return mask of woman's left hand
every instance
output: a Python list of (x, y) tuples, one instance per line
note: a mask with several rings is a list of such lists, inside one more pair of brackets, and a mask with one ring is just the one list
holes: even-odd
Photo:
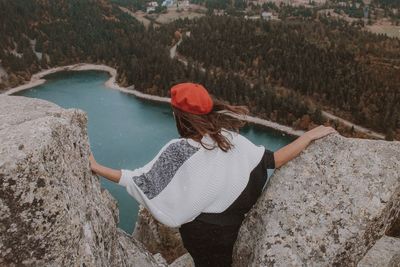
[(274, 152), (275, 164), (276, 168), (278, 168), (294, 158), (304, 149), (309, 145), (311, 141), (321, 138), (329, 134), (338, 132), (332, 127), (326, 127), (321, 125), (309, 131), (308, 131), (291, 143), (278, 150)]

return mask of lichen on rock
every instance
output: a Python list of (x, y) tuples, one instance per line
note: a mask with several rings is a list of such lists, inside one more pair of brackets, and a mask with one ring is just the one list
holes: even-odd
[(91, 173), (88, 160), (89, 150), (86, 126), (87, 120), (85, 113), (75, 109), (63, 109), (47, 101), (15, 96), (0, 96), (0, 266), (155, 266), (159, 266), (149, 252), (137, 241), (117, 228), (118, 214), (116, 203), (107, 190), (101, 189), (98, 178)]
[(400, 208), (400, 142), (392, 142), (344, 138), (336, 133), (315, 141), (298, 157), (275, 172), (262, 196), (246, 217), (235, 245), (233, 262), (236, 266), (355, 266), (373, 245), (398, 219)]

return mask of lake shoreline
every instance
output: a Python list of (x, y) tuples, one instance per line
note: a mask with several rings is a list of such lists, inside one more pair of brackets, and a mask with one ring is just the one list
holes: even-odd
[[(31, 80), (27, 83), (7, 90), (1, 94), (9, 95), (38, 86), (46, 82), (45, 76), (58, 72), (71, 71), (88, 71), (92, 70), (97, 71), (101, 71), (109, 73), (110, 77), (105, 83), (106, 87), (136, 96), (137, 98), (159, 102), (170, 103), (170, 98), (146, 94), (135, 89), (134, 86), (122, 87), (116, 83), (116, 78), (117, 72), (114, 68), (104, 65), (81, 63), (53, 68), (44, 70), (32, 75)], [(287, 126), (253, 116), (247, 116), (243, 119), (247, 122), (258, 125), (295, 137), (301, 136), (305, 131), (297, 130)]]

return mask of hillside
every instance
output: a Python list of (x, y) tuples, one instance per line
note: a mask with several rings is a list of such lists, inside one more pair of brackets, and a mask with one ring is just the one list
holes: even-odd
[[(0, 67), (0, 91), (28, 81), (33, 74), (43, 69), (82, 62), (108, 65), (118, 70), (118, 82), (123, 86), (135, 85), (136, 89), (149, 94), (166, 96), (171, 85), (188, 80), (205, 84), (215, 96), (235, 104), (244, 104), (250, 106), (253, 115), (303, 130), (311, 128), (316, 124), (329, 123), (346, 136), (366, 137), (335, 121), (328, 122), (322, 111), (327, 111), (363, 126), (385, 134), (388, 139), (400, 139), (399, 91), (400, 77), (400, 40), (366, 33), (344, 22), (323, 17), (318, 20), (308, 19), (299, 19), (276, 22), (253, 21), (227, 16), (209, 16), (195, 20), (181, 20), (156, 28), (151, 27), (147, 29), (133, 17), (121, 11), (114, 1), (98, 0), (83, 1), (77, 0), (48, 1), (36, 0), (27, 2), (22, 0), (10, 1), (0, 0)], [(185, 37), (178, 49), (181, 57), (189, 63), (187, 67), (169, 56), (169, 47), (175, 43), (176, 31), (189, 32), (191, 37)]]
[(75, 0), (53, 1), (42, 1), (36, 0), (27, 2), (22, 0), (12, 1), (6, 1), (0, 0), (0, 33), (2, 37), (0, 41), (0, 65), (7, 73), (8, 78), (0, 82), (0, 89), (14, 86), (28, 80), (33, 73), (45, 68), (82, 62), (99, 63), (118, 68), (120, 82), (124, 85), (135, 83), (138, 87), (152, 87), (152, 80), (171, 80), (172, 85), (174, 74), (172, 70), (182, 70), (183, 66), (169, 59), (167, 44), (169, 44), (171, 36), (160, 32), (149, 32), (136, 20), (108, 1), (98, 1), (94, 0), (86, 1)]
[[(193, 23), (188, 22), (185, 27), (191, 34), (178, 48), (178, 52), (187, 59), (197, 62), (209, 72), (219, 76), (227, 74), (234, 75), (253, 84), (257, 92), (270, 91), (269, 94), (281, 96), (282, 101), (286, 103), (294, 119), (279, 113), (282, 124), (294, 124), (299, 115), (299, 107), (297, 103), (302, 103), (309, 110), (313, 110), (312, 106), (318, 106), (322, 109), (331, 111), (335, 114), (362, 125), (390, 135), (396, 130), (400, 130), (400, 89), (400, 40), (364, 32), (344, 21), (336, 21), (321, 17), (319, 21), (262, 22), (229, 17), (205, 17)], [(248, 84), (237, 84), (228, 88), (235, 88), (235, 93), (229, 92), (223, 93), (225, 98), (243, 103), (249, 98), (254, 101), (254, 112), (264, 113), (269, 119), (274, 117), (274, 97), (257, 94), (259, 98), (251, 98), (256, 93), (246, 90)], [(312, 120), (318, 120), (317, 116), (313, 116)]]

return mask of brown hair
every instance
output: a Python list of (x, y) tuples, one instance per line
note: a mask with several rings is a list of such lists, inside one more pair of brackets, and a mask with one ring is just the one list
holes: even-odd
[(203, 115), (198, 115), (182, 111), (172, 106), (175, 116), (176, 126), (181, 137), (193, 139), (201, 143), (203, 147), (210, 150), (215, 148), (217, 146), (208, 147), (201, 141), (202, 137), (207, 134), (213, 139), (220, 149), (226, 152), (233, 146), (229, 140), (221, 133), (224, 129), (236, 132), (247, 123), (239, 118), (240, 116), (247, 115), (249, 112), (248, 108), (244, 106), (234, 106), (227, 104), (220, 100), (213, 100), (214, 104), (211, 112)]

